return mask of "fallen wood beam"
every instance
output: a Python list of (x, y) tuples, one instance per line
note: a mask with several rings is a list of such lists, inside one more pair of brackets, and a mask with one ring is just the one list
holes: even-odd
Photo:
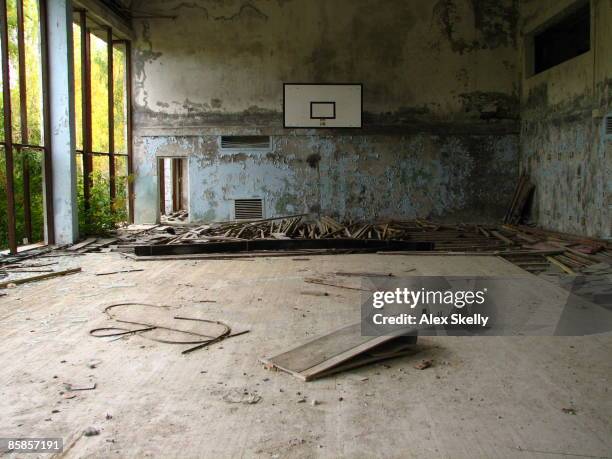
[(514, 245), (514, 242), (510, 239), (504, 236), (499, 232), (497, 231), (491, 231), (491, 234), (498, 239), (509, 245)]
[(199, 244), (163, 245), (136, 246), (134, 249), (137, 256), (179, 255), (207, 253), (228, 253), (262, 251), (291, 251), (309, 249), (330, 249), (370, 251), (404, 250), (408, 251), (419, 250), (424, 251), (433, 250), (435, 243), (427, 242), (422, 242), (391, 240), (381, 240), (336, 238), (334, 239), (293, 239), (287, 240), (261, 239), (231, 242), (215, 242)]
[(11, 284), (17, 285), (51, 278), (63, 276), (76, 273), (81, 271), (81, 267), (77, 268), (74, 268), (61, 271), (54, 271), (56, 272), (42, 274), (40, 275), (6, 281), (0, 283), (0, 288), (4, 289)]
[(124, 269), (126, 270), (121, 270), (109, 272), (104, 272), (94, 274), (97, 276), (113, 275), (111, 274), (125, 273), (136, 272), (145, 271), (142, 269)]
[(355, 287), (329, 282), (323, 279), (310, 278), (306, 278), (303, 282), (309, 283), (340, 288), (352, 290), (365, 291), (369, 291), (368, 289), (358, 288), (360, 287)]
[(570, 268), (563, 263), (552, 256), (547, 256), (546, 259), (550, 261), (552, 263), (556, 265), (568, 274), (573, 275), (576, 273)]
[(94, 237), (92, 238), (88, 238), (83, 241), (66, 248), (66, 251), (77, 251), (93, 243), (98, 239)]

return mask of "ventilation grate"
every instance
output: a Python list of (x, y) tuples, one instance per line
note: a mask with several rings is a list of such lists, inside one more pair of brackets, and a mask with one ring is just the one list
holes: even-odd
[(269, 150), (271, 142), (270, 136), (221, 136), (221, 149), (228, 150)]
[(612, 136), (612, 115), (608, 115), (606, 118), (605, 123), (605, 132), (606, 136)]
[(262, 199), (258, 198), (254, 199), (236, 199), (234, 202), (234, 215), (236, 220), (242, 220), (259, 219), (263, 218), (263, 206)]

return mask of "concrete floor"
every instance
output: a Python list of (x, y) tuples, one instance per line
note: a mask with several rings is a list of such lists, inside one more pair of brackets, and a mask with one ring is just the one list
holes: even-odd
[[(0, 298), (0, 334), (3, 340), (0, 379), (0, 436), (63, 436), (67, 457), (456, 457), (612, 457), (612, 336), (477, 338), (438, 337), (420, 339), (417, 354), (353, 370), (306, 384), (284, 373), (267, 371), (257, 362), (258, 357), (272, 355), (305, 340), (355, 320), (360, 292), (303, 283), (303, 278), (339, 271), (360, 271), (420, 274), (526, 274), (520, 269), (494, 257), (349, 255), (219, 261), (188, 260), (136, 262), (115, 254), (92, 254), (64, 259), (61, 264), (82, 266), (83, 273), (7, 289), (8, 296)], [(102, 310), (108, 303), (136, 301), (177, 306), (183, 312), (251, 328), (251, 332), (186, 356), (179, 353), (185, 346), (162, 344), (134, 336), (113, 341), (88, 336), (89, 329), (106, 325)], [(257, 404), (228, 403), (223, 398), (237, 389), (262, 396)], [(96, 381), (97, 388), (65, 399), (63, 383), (83, 384)], [(422, 358), (434, 358), (434, 366), (420, 372), (412, 366)], [(103, 276), (94, 273), (139, 267), (145, 271)], [(82, 431), (92, 425), (101, 431), (98, 436), (84, 437)], [(308, 296), (305, 292), (329, 292), (329, 296)], [(575, 415), (564, 412), (562, 408), (575, 409)], [(297, 403), (305, 395), (307, 403)]]

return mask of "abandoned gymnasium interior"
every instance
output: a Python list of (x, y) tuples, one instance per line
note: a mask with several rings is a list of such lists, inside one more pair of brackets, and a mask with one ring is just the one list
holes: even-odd
[(611, 458), (612, 447), (612, 0), (0, 0), (0, 341), (0, 457), (307, 458)]

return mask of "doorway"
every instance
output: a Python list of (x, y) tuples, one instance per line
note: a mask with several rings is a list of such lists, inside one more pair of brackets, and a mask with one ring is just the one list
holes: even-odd
[(188, 192), (187, 179), (188, 175), (187, 162), (186, 158), (158, 158), (158, 166), (160, 217), (161, 221), (184, 221), (188, 220)]

